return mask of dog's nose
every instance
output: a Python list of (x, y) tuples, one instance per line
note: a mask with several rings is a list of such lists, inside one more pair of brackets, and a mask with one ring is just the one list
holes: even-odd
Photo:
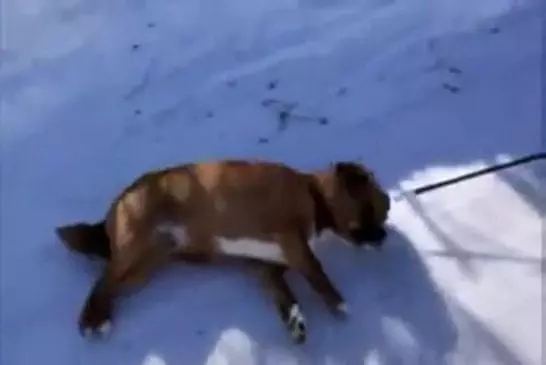
[(387, 234), (386, 230), (382, 227), (378, 227), (370, 231), (367, 236), (368, 236), (368, 240), (376, 243), (379, 244), (383, 243), (387, 235)]
[(381, 227), (370, 229), (364, 229), (356, 230), (349, 232), (355, 241), (363, 243), (368, 242), (373, 242), (379, 244), (385, 239), (387, 234), (385, 228)]

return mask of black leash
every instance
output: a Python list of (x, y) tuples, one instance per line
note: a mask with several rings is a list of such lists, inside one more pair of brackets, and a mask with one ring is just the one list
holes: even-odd
[(426, 185), (416, 188), (412, 190), (413, 194), (418, 195), (451, 185), (462, 181), (507, 168), (543, 159), (546, 159), (546, 153), (535, 153), (504, 163), (494, 165), (472, 172), (453, 178)]

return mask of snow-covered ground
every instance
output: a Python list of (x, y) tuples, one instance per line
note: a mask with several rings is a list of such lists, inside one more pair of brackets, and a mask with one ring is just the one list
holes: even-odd
[[(539, 0), (366, 0), (188, 1), (16, 0), (2, 2), (0, 146), (1, 170), (0, 211), (0, 363), (4, 365), (51, 364), (229, 365), (234, 364), (461, 364), (541, 364), (542, 245), (540, 223), (546, 212), (546, 164), (541, 161), (485, 176), (417, 197), (399, 191), (540, 150), (541, 10)], [(336, 159), (359, 159), (371, 167), (396, 199), (390, 220), (392, 232), (383, 253), (359, 252), (325, 241), (318, 253), (328, 272), (346, 297), (353, 313), (346, 323), (332, 318), (298, 275), (292, 279), (309, 321), (308, 343), (300, 347), (292, 344), (271, 303), (254, 278), (239, 270), (172, 267), (137, 295), (124, 300), (110, 340), (87, 343), (76, 330), (78, 311), (101, 265), (67, 253), (54, 236), (53, 227), (70, 221), (99, 219), (119, 188), (147, 169), (193, 160), (222, 157), (255, 157), (279, 160), (304, 169), (318, 168)], [(280, 123), (279, 113), (288, 112), (286, 123)]]

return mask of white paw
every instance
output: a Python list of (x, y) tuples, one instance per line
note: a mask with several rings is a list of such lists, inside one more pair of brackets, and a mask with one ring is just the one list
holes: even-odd
[(336, 308), (336, 309), (339, 313), (344, 315), (346, 316), (350, 314), (350, 311), (347, 304), (343, 302), (339, 304), (338, 304)]
[(112, 327), (112, 325), (110, 321), (105, 321), (99, 326), (95, 329), (89, 328), (90, 327), (85, 328), (83, 333), (85, 338), (90, 339), (97, 336), (101, 337), (105, 337), (109, 335), (111, 331)]
[(110, 334), (112, 327), (112, 325), (110, 321), (105, 321), (98, 329), (99, 334), (102, 336), (106, 336)]
[(297, 343), (301, 343), (305, 341), (306, 335), (306, 328), (305, 319), (300, 309), (298, 304), (294, 304), (291, 308), (289, 313), (288, 324), (289, 329), (293, 338)]

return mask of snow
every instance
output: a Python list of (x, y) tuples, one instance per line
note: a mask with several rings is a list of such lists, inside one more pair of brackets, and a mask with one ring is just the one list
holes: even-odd
[[(546, 166), (540, 161), (492, 174), (418, 196), (405, 192), (409, 189), (540, 150), (541, 122), (541, 14), (538, 0), (438, 0), (434, 2), (390, 0), (340, 1), (313, 0), (243, 1), (171, 0), (147, 1), (20, 0), (2, 2), (1, 101), (0, 363), (11, 365), (36, 364), (251, 364), (541, 364), (542, 246), (541, 225), (546, 209), (544, 186)], [(241, 270), (172, 266), (136, 295), (123, 300), (110, 339), (92, 343), (79, 337), (75, 320), (101, 264), (67, 253), (53, 234), (53, 227), (73, 221), (99, 219), (117, 191), (146, 169), (221, 156), (277, 159), (307, 170), (341, 159), (357, 159), (371, 167), (396, 199), (389, 222), (392, 230), (384, 252), (359, 252), (326, 240), (318, 253), (327, 271), (347, 299), (352, 314), (346, 322), (333, 319), (299, 276), (290, 277), (308, 320), (308, 342), (300, 347), (292, 344), (270, 301), (252, 276)], [(282, 110), (290, 114), (285, 126), (278, 122)]]

